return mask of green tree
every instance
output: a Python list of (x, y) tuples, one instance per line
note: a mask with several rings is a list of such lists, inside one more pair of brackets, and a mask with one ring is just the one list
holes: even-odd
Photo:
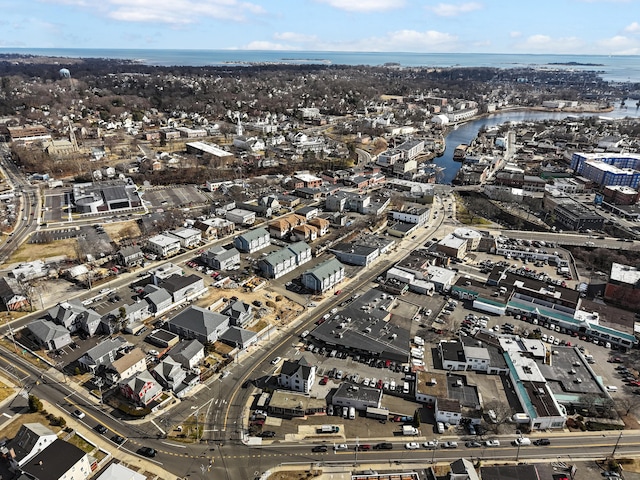
[(28, 399), (29, 407), (30, 412), (41, 412), (43, 409), (43, 405), (39, 398), (37, 396), (33, 395), (29, 395)]

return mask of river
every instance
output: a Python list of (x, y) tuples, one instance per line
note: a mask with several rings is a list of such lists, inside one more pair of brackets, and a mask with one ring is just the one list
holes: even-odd
[[(440, 167), (445, 167), (440, 183), (451, 184), (462, 164), (453, 160), (453, 154), (456, 147), (460, 144), (469, 144), (477, 135), (481, 128), (496, 126), (508, 122), (541, 121), (549, 119), (560, 120), (569, 117), (589, 117), (595, 115), (591, 113), (546, 112), (526, 110), (494, 114), (462, 124), (456, 130), (452, 130), (446, 137), (446, 147), (443, 155), (432, 160)], [(636, 108), (636, 101), (627, 100), (628, 109), (617, 107), (612, 111), (604, 113), (599, 116), (617, 119), (627, 117), (636, 118), (640, 117), (640, 109)]]

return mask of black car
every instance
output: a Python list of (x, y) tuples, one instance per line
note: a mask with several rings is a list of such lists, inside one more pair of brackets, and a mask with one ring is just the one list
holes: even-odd
[(120, 445), (124, 443), (125, 442), (125, 438), (119, 435), (116, 435), (112, 437), (112, 441), (117, 444)]
[(392, 443), (385, 442), (381, 443), (375, 444), (373, 448), (377, 450), (391, 450), (393, 449), (393, 445)]
[(324, 445), (317, 445), (319, 446), (315, 446), (312, 448), (312, 452), (318, 452), (323, 453), (328, 451), (328, 447)]
[(533, 441), (533, 444), (537, 446), (541, 446), (550, 445), (550, 440), (546, 438), (543, 438)]
[(148, 457), (152, 458), (156, 456), (156, 450), (150, 447), (142, 447), (137, 451), (141, 454), (147, 457)]
[(271, 438), (275, 437), (276, 433), (273, 431), (263, 431), (260, 435), (261, 437), (266, 438)]
[(101, 434), (105, 434), (107, 431), (107, 429), (104, 425), (100, 424), (99, 424), (94, 427), (94, 428), (97, 432)]

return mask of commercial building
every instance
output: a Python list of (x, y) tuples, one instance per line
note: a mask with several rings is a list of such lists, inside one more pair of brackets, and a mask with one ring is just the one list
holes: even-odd
[(605, 288), (605, 299), (619, 305), (636, 311), (640, 311), (640, 270), (636, 267), (617, 263), (613, 263), (611, 269), (609, 279)]
[(636, 154), (582, 153), (573, 153), (571, 161), (571, 167), (578, 174), (596, 183), (601, 186), (627, 186), (636, 189), (640, 186), (640, 156)]
[(201, 243), (202, 239), (202, 233), (200, 230), (191, 228), (183, 228), (175, 230), (169, 232), (170, 235), (178, 239), (179, 239), (180, 243), (183, 248), (191, 248), (195, 247)]
[(430, 215), (430, 208), (414, 208), (416, 207), (402, 211), (398, 211), (394, 210), (390, 212), (394, 220), (419, 225), (423, 225), (429, 221)]
[(448, 234), (436, 244), (436, 250), (450, 257), (459, 259), (463, 259), (466, 255), (468, 247), (468, 243), (467, 239), (456, 236), (453, 234)]
[(383, 393), (381, 389), (366, 387), (362, 385), (353, 384), (349, 382), (342, 382), (331, 398), (331, 402), (334, 406), (343, 407), (353, 407), (359, 411), (366, 411), (367, 407), (377, 408), (381, 407)]
[(380, 254), (379, 248), (353, 243), (341, 243), (333, 247), (328, 250), (333, 253), (340, 262), (351, 265), (366, 266), (373, 262)]
[(256, 218), (256, 213), (252, 211), (236, 208), (237, 209), (230, 210), (226, 212), (226, 219), (236, 224), (245, 225), (254, 225)]

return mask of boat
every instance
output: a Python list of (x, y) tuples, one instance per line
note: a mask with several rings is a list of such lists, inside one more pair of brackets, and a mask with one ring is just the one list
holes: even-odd
[(453, 156), (453, 160), (458, 161), (462, 161), (465, 159), (468, 147), (468, 145), (464, 144), (460, 144), (455, 148)]

